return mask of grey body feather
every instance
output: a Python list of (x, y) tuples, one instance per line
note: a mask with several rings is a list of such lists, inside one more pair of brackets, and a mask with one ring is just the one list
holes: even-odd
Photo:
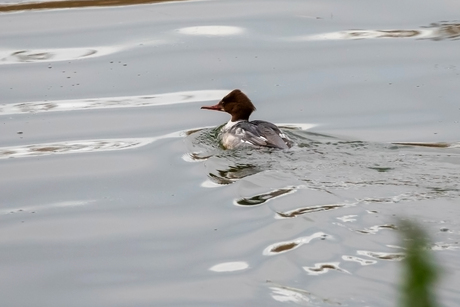
[(231, 149), (246, 145), (269, 147), (283, 149), (289, 149), (293, 142), (287, 138), (277, 126), (269, 122), (257, 120), (249, 122), (244, 120), (238, 122), (227, 129), (224, 127), (221, 136), (224, 147)]

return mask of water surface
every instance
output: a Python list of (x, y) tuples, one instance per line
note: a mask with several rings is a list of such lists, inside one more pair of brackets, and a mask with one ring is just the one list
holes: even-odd
[[(422, 224), (433, 240), (430, 247), (445, 272), (437, 293), (443, 306), (456, 306), (460, 298), (459, 285), (460, 195), (460, 108), (459, 1), (357, 2), (224, 0), (220, 1), (187, 1), (138, 4), (134, 2), (104, 6), (101, 2), (61, 1), (36, 3), (4, 1), (0, 8), (0, 96), (0, 259), (2, 304), (8, 306), (275, 306), (283, 305), (338, 306), (395, 306), (404, 251), (397, 237), (395, 217), (410, 217)], [(263, 149), (226, 151), (218, 143), (216, 128), (228, 120), (228, 114), (201, 111), (199, 107), (217, 101), (233, 88), (241, 88), (259, 109), (252, 117), (277, 123), (297, 144), (289, 151)]]

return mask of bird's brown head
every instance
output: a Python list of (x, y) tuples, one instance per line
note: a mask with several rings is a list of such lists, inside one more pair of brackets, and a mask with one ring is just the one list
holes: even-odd
[(213, 106), (204, 106), (200, 108), (203, 109), (223, 111), (229, 113), (232, 117), (232, 121), (244, 120), (248, 120), (252, 112), (256, 110), (250, 99), (242, 92), (238, 89), (235, 89), (228, 94), (217, 104)]

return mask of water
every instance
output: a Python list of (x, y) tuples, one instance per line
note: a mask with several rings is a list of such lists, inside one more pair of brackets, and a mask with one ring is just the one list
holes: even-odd
[[(459, 150), (460, 106), (457, 98), (460, 94), (458, 1), (412, 1), (406, 2), (236, 1), (184, 1), (121, 6), (90, 7), (76, 1), (44, 3), (45, 9), (24, 6), (7, 11), (0, 6), (0, 170), (0, 285), (2, 306), (272, 306), (284, 305), (340, 306), (387, 306), (396, 305), (403, 253), (396, 231), (396, 217), (410, 217), (421, 223), (432, 238), (432, 250), (445, 272), (437, 292), (443, 306), (456, 306), (460, 300), (459, 249), (460, 154)], [(277, 122), (297, 145), (287, 151), (265, 149), (225, 151), (218, 144), (216, 128), (228, 120), (228, 114), (202, 111), (200, 107), (217, 101), (235, 87), (244, 90), (258, 108), (252, 118)]]

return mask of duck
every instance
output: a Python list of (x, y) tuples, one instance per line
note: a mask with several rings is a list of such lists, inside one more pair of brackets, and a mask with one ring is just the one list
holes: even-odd
[(221, 128), (219, 135), (221, 143), (225, 149), (234, 149), (245, 146), (260, 147), (265, 147), (283, 149), (288, 149), (293, 146), (293, 142), (274, 124), (266, 121), (258, 120), (249, 121), (249, 117), (256, 109), (250, 99), (239, 89), (235, 89), (219, 101), (216, 105), (210, 106), (202, 106), (201, 109), (228, 112), (231, 116), (230, 120)]

